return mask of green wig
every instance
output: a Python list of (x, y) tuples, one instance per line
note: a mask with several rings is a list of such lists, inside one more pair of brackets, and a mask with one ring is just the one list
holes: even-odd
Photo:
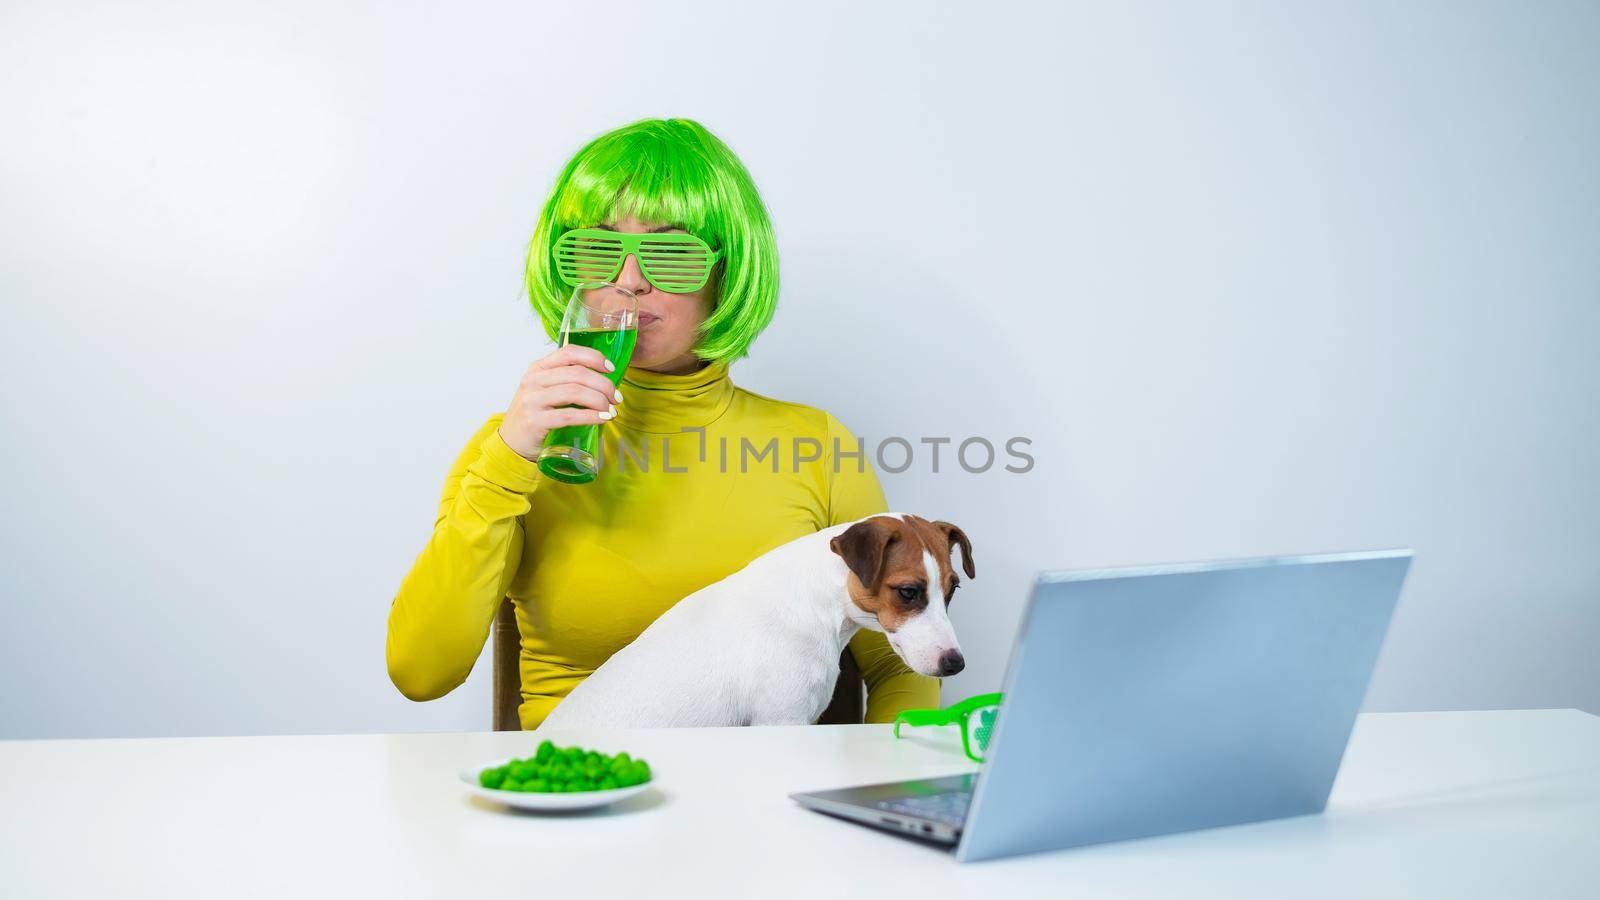
[(564, 232), (631, 216), (645, 222), (675, 226), (697, 236), (724, 253), (706, 286), (714, 308), (703, 323), (693, 352), (705, 360), (731, 362), (747, 355), (749, 346), (770, 321), (775, 311), (778, 286), (776, 241), (768, 213), (746, 168), (726, 145), (697, 122), (686, 119), (643, 119), (605, 134), (585, 145), (562, 170), (543, 208), (530, 244), (525, 271), (530, 303), (553, 340), (557, 338), (570, 287), (557, 276), (552, 260), (552, 249)]

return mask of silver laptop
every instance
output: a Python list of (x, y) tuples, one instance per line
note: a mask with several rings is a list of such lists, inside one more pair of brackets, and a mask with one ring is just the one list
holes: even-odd
[(1322, 812), (1326, 802), (1412, 558), (1409, 549), (1370, 552), (1041, 574), (1035, 583), (1004, 681), (1005, 698), (982, 768), (975, 774), (790, 795), (807, 808), (953, 847), (959, 860), (968, 861)]

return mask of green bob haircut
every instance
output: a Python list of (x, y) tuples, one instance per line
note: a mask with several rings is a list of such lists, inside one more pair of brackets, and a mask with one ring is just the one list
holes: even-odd
[(564, 232), (631, 216), (647, 223), (676, 226), (698, 237), (723, 254), (705, 287), (714, 307), (700, 327), (694, 353), (709, 361), (731, 362), (747, 355), (749, 346), (770, 321), (776, 308), (778, 277), (776, 241), (768, 213), (746, 168), (725, 144), (697, 122), (687, 119), (643, 119), (602, 135), (584, 146), (562, 170), (543, 208), (529, 246), (525, 273), (530, 301), (548, 334), (557, 339), (570, 287), (556, 273), (551, 253)]

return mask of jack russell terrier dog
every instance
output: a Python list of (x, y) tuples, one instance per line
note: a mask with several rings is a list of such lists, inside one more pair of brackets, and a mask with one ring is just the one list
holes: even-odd
[(742, 569), (678, 602), (574, 689), (545, 719), (539, 730), (580, 726), (618, 727), (723, 726), (809, 724), (821, 715), (833, 694), (841, 652), (860, 627), (885, 633), (892, 650), (915, 672), (935, 677), (959, 673), (965, 664), (946, 608), (960, 580), (952, 569), (952, 552), (959, 545), (965, 575), (975, 577), (970, 541), (959, 526), (891, 512), (870, 516), (795, 539), (758, 557)]

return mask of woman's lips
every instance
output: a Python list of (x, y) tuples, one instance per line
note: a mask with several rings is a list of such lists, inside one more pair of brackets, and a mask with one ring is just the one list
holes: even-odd
[(639, 326), (641, 329), (647, 327), (660, 319), (660, 316), (645, 312), (639, 313)]

